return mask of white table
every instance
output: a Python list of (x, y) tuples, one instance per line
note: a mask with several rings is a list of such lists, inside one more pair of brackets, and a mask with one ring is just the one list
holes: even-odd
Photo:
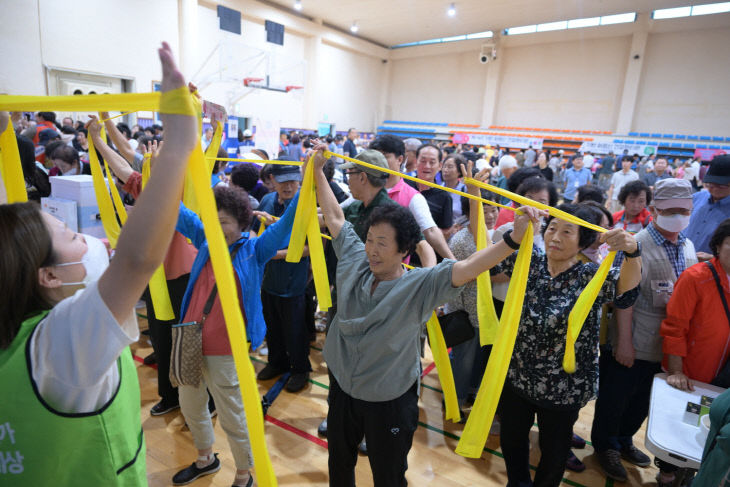
[(676, 389), (667, 384), (665, 372), (654, 376), (651, 394), (649, 417), (645, 443), (646, 448), (657, 457), (667, 462), (682, 468), (698, 469), (704, 449), (706, 434), (702, 432), (700, 427), (687, 424), (683, 420), (685, 410), (688, 402), (699, 404), (702, 395), (714, 398), (720, 395), (725, 389), (708, 384), (692, 381), (695, 389), (692, 393)]

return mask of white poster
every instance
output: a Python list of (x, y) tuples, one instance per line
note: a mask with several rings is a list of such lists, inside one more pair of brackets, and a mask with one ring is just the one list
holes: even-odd
[(598, 137), (592, 141), (583, 143), (580, 148), (581, 153), (588, 151), (592, 153), (607, 154), (610, 152), (619, 155), (623, 154), (625, 149), (629, 155), (637, 154), (641, 156), (656, 154), (658, 147), (658, 142), (652, 141), (627, 141), (627, 143), (613, 143), (614, 138)]
[(543, 143), (543, 138), (525, 137), (521, 137), (502, 135), (479, 134), (457, 133), (453, 137), (453, 143), (462, 144), (488, 145), (492, 146), (499, 145), (500, 147), (525, 149), (529, 148), (538, 149), (542, 149)]
[(257, 119), (255, 125), (256, 130), (254, 140), (256, 148), (264, 150), (269, 154), (270, 159), (274, 160), (278, 157), (280, 137), (280, 125), (279, 121), (261, 119)]

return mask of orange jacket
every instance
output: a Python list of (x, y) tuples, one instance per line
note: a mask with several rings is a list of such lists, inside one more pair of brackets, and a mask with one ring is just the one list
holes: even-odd
[[(673, 292), (666, 309), (667, 316), (662, 323), (660, 333), (663, 337), (664, 367), (667, 367), (667, 355), (683, 356), (683, 373), (691, 379), (708, 383), (712, 381), (730, 355), (730, 326), (713, 275), (705, 262), (694, 265), (684, 271), (676, 282)], [(726, 299), (730, 306), (730, 287), (727, 275), (716, 257), (711, 262), (719, 275)]]

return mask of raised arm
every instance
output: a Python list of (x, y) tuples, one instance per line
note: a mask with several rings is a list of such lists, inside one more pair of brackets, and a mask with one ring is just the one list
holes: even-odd
[[(510, 255), (515, 251), (507, 245), (506, 241), (502, 240), (501, 241), (472, 254), (466, 259), (455, 263), (452, 270), (452, 285), (456, 287), (463, 285), (475, 279), (480, 274), (490, 269)], [(517, 243), (521, 242), (528, 225), (536, 223), (541, 216), (547, 216), (547, 212), (543, 210), (539, 210), (529, 207), (520, 207), (521, 214), (515, 215), (514, 229), (511, 235), (512, 240)]]
[[(344, 214), (322, 170), (326, 160), (323, 154), (325, 150), (329, 150), (326, 143), (317, 143), (313, 149), (315, 151), (314, 160), (314, 173), (317, 190), (317, 198), (326, 224), (333, 239), (337, 237), (345, 221)], [(303, 169), (306, 170), (306, 161)]]
[(95, 115), (89, 115), (91, 120), (86, 124), (86, 128), (95, 148), (99, 151), (103, 158), (109, 165), (112, 171), (122, 183), (126, 183), (134, 171), (130, 165), (125, 159), (109, 147), (105, 141), (101, 138), (101, 126)]
[[(179, 115), (161, 114), (166, 128), (166, 138), (168, 142), (161, 151), (144, 192), (140, 196), (120, 235), (115, 255), (108, 268), (99, 280), (98, 288), (102, 298), (117, 321), (122, 322), (128, 317), (157, 267), (161, 264), (170, 243), (178, 216), (179, 196), (182, 190), (187, 161), (197, 141), (197, 121), (195, 115)], [(183, 76), (177, 68), (169, 45), (164, 43), (158, 51), (162, 66), (162, 83), (163, 99), (166, 92), (185, 86)]]
[[(638, 286), (641, 281), (641, 257), (632, 258), (626, 257), (621, 265), (620, 274), (617, 284), (617, 293), (622, 294)], [(614, 229), (600, 235), (600, 241), (608, 244), (610, 251), (623, 251), (626, 253), (633, 253), (637, 250), (638, 246), (634, 236), (624, 230), (618, 229)]]
[(129, 164), (133, 164), (135, 152), (131, 145), (124, 135), (121, 133), (112, 120), (108, 120), (109, 116), (108, 112), (103, 112), (100, 114), (104, 119), (104, 126), (114, 145), (123, 157)]

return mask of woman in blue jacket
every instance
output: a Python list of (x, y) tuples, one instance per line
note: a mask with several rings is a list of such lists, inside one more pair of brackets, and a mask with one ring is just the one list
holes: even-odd
[[(175, 485), (186, 485), (201, 476), (213, 473), (220, 469), (220, 462), (213, 452), (214, 435), (211, 417), (207, 407), (209, 390), (215, 401), (221, 424), (227, 436), (237, 468), (234, 486), (251, 486), (254, 481), (249, 471), (253, 463), (239, 384), (219, 297), (217, 294), (203, 324), (202, 333), (203, 362), (202, 367), (202, 381), (197, 386), (183, 385), (179, 387), (180, 405), (198, 452), (198, 460), (172, 477)], [(266, 326), (263, 317), (260, 295), (265, 265), (279, 249), (287, 246), (296, 210), (298, 194), (278, 222), (272, 224), (259, 238), (242, 231), (249, 226), (252, 214), (246, 192), (236, 187), (217, 186), (214, 190), (220, 223), (230, 252), (248, 335), (254, 349), (260, 345), (265, 335)], [(208, 246), (202, 223), (198, 216), (181, 203), (176, 229), (191, 241), (199, 251), (192, 267), (190, 280), (184, 296), (180, 315), (184, 316), (183, 323), (201, 320), (215, 284)]]

